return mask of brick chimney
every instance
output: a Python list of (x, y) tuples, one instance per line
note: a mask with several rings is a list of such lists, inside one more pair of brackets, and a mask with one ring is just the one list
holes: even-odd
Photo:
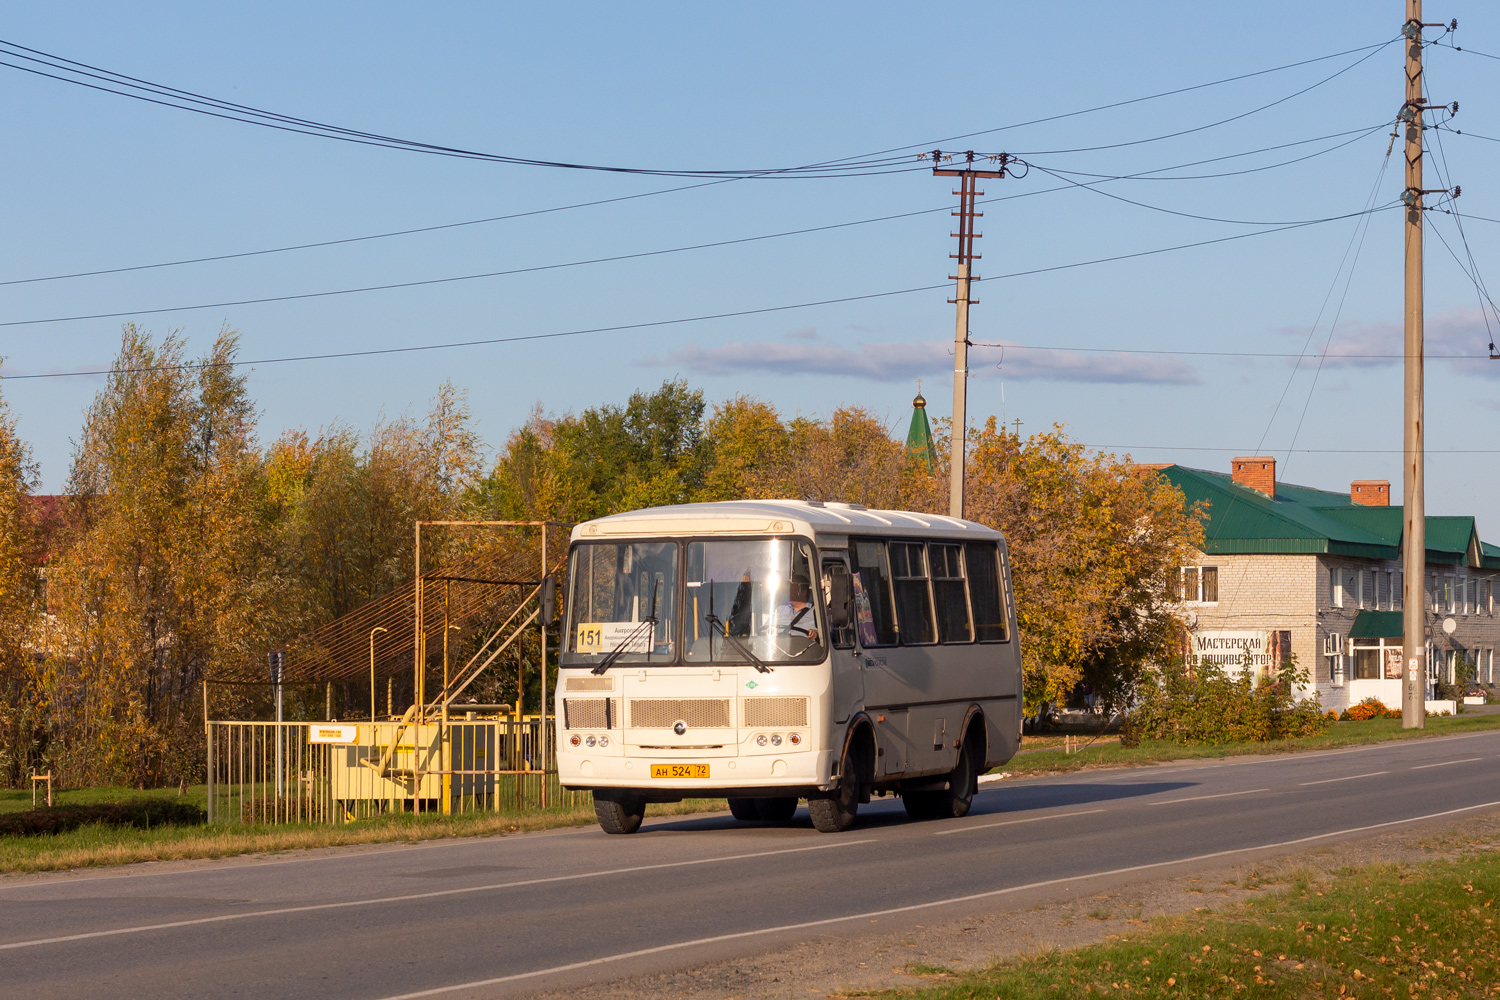
[(1356, 480), (1351, 483), (1350, 492), (1351, 501), (1356, 505), (1375, 506), (1385, 507), (1390, 505), (1390, 484), (1388, 480)]
[(1276, 461), (1274, 457), (1266, 456), (1252, 456), (1232, 458), (1232, 478), (1234, 482), (1261, 492), (1274, 499), (1275, 495), (1275, 475)]

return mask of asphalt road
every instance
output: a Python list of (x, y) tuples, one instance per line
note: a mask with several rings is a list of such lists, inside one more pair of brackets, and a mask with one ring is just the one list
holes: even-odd
[(817, 835), (801, 810), (791, 826), (741, 825), (726, 815), (651, 820), (633, 837), (613, 837), (588, 829), (328, 854), (32, 880), (0, 880), (0, 997), (157, 997), (358, 998), (511, 996), (759, 951), (800, 938), (932, 922), (961, 908), (998, 910), (1035, 888), (1162, 872), (1357, 839), (1379, 831), (1500, 809), (1500, 732), (1293, 756), (1103, 772), (1001, 783), (983, 790), (964, 820), (912, 823), (895, 800), (875, 800), (845, 835)]

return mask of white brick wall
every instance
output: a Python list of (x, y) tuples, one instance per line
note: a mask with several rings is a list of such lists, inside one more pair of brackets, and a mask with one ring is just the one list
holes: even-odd
[[(1291, 632), (1292, 651), (1299, 665), (1308, 671), (1313, 683), (1303, 694), (1318, 693), (1325, 708), (1341, 711), (1374, 692), (1391, 706), (1385, 686), (1349, 681), (1350, 659), (1343, 657), (1343, 683), (1334, 684), (1330, 676), (1329, 661), (1323, 652), (1326, 634), (1336, 631), (1347, 649), (1347, 635), (1360, 608), (1355, 587), (1347, 586), (1342, 607), (1332, 606), (1328, 572), (1334, 567), (1348, 574), (1362, 570), (1366, 575), (1364, 610), (1400, 610), (1399, 593), (1377, 606), (1367, 578), (1369, 570), (1400, 572), (1399, 560), (1373, 560), (1313, 555), (1199, 555), (1198, 565), (1218, 567), (1218, 600), (1215, 604), (1185, 603), (1181, 611), (1191, 629), (1207, 631), (1282, 630)], [(1471, 656), (1473, 651), (1500, 650), (1500, 616), (1483, 609), (1475, 613), (1454, 615), (1456, 629), (1451, 638), (1441, 630), (1442, 615), (1426, 612), (1438, 650), (1459, 647)], [(1466, 574), (1491, 578), (1500, 589), (1500, 574), (1457, 567), (1431, 565), (1428, 572)], [(1481, 682), (1486, 679), (1481, 662)]]

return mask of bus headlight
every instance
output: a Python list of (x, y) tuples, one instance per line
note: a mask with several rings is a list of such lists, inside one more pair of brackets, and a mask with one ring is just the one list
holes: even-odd
[(784, 740), (780, 734), (775, 734), (771, 736), (770, 741), (773, 746), (780, 746)]
[(756, 744), (763, 747), (767, 745), (768, 739), (765, 734), (761, 734), (756, 737)]
[(595, 747), (597, 743), (596, 737), (590, 734), (585, 740), (585, 744), (589, 747)]

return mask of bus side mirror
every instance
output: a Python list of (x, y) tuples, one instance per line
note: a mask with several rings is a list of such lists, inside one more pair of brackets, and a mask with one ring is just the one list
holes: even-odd
[(851, 624), (851, 615), (850, 611), (851, 595), (849, 576), (844, 573), (829, 574), (830, 590), (828, 614), (831, 628), (835, 630), (848, 629)]
[(542, 579), (540, 590), (540, 623), (545, 626), (550, 624), (556, 619), (556, 582), (555, 577), (549, 574)]

